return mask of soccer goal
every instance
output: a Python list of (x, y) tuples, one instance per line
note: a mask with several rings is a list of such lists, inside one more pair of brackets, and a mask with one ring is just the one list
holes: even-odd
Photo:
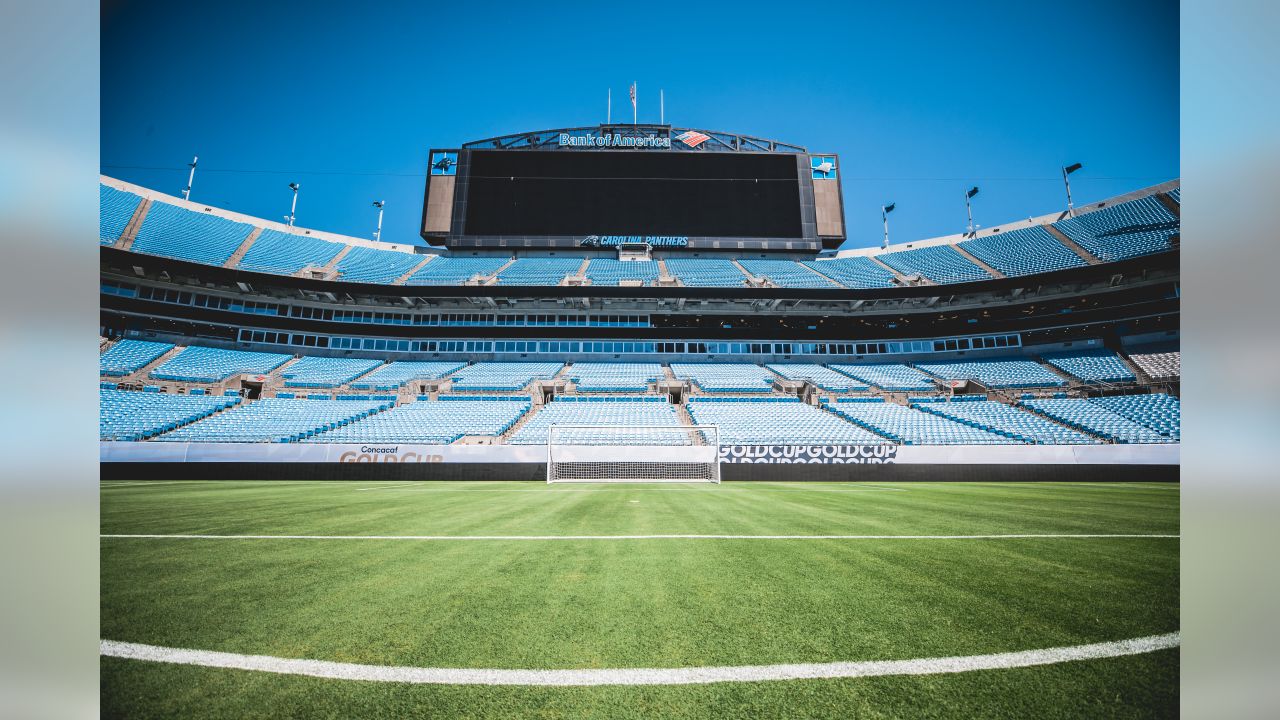
[(718, 426), (663, 425), (659, 426), (579, 425), (556, 424), (547, 429), (547, 482), (720, 482)]

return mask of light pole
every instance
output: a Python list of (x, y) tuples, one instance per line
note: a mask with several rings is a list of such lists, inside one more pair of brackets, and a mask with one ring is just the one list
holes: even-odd
[(977, 195), (979, 191), (979, 189), (976, 185), (966, 192), (966, 205), (968, 216), (968, 225), (967, 234), (973, 235), (974, 231), (974, 227), (971, 204), (971, 198)]
[(377, 229), (375, 230), (374, 237), (375, 241), (380, 241), (380, 237), (385, 201), (383, 200), (372, 202), (372, 205), (378, 209), (378, 214)]
[(1067, 166), (1062, 166), (1062, 173), (1067, 199), (1067, 212), (1069, 216), (1074, 216), (1069, 179), (1070, 174), (1082, 168), (1082, 164), (1078, 162)]
[(288, 226), (293, 227), (295, 219), (298, 194), (300, 185), (295, 182), (290, 182), (289, 187), (293, 193), (291, 209), (290, 213), (285, 217), (287, 221)]
[(189, 200), (189, 196), (192, 188), (194, 176), (198, 161), (198, 156), (193, 156), (193, 160), (189, 164), (190, 170), (188, 182), (183, 191), (184, 200)]
[(895, 202), (891, 202), (882, 206), (882, 218), (884, 230), (884, 234), (882, 248), (887, 248), (889, 243), (889, 233), (887, 217), (895, 208), (896, 204)]

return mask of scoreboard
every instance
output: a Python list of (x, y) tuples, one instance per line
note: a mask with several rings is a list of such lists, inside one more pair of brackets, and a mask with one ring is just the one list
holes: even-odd
[(604, 126), (524, 134), (473, 143), (456, 150), (432, 150), (421, 233), (429, 243), (460, 249), (547, 249), (604, 246), (602, 239), (625, 238), (664, 248), (806, 251), (838, 246), (844, 239), (836, 155), (812, 155), (798, 147), (719, 133), (674, 130), (667, 126)]

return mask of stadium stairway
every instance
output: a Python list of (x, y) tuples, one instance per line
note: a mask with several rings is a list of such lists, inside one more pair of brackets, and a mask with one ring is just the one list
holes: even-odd
[[(901, 285), (906, 286), (910, 284), (902, 273), (882, 261), (874, 255), (866, 256), (886, 271), (890, 272), (893, 276)], [(921, 276), (921, 284), (929, 285), (934, 283), (927, 278)]]
[(748, 286), (757, 287), (761, 286), (761, 279), (754, 276), (741, 265), (738, 259), (731, 259), (730, 261), (732, 265), (742, 272), (747, 279)]
[(507, 444), (508, 439), (521, 429), (544, 405), (539, 397), (534, 397), (531, 401), (529, 408), (525, 410), (507, 430), (497, 437), (496, 443), (501, 444)]
[(1096, 265), (1101, 264), (1101, 260), (1092, 254), (1051, 224), (1046, 224), (1042, 226), (1060, 242), (1078, 255), (1090, 265)]
[(331, 277), (336, 271), (338, 263), (342, 261), (351, 251), (356, 246), (352, 245), (344, 244), (341, 250), (327, 263), (323, 266), (322, 270), (326, 273), (326, 277)]
[(236, 268), (254, 242), (259, 238), (264, 228), (260, 227), (255, 227), (250, 233), (236, 249), (223, 265), (223, 267), (230, 268)]
[(1180, 203), (1172, 198), (1169, 194), (1161, 192), (1155, 194), (1156, 199), (1160, 202), (1176, 217), (1180, 219)]
[(121, 235), (112, 246), (122, 250), (130, 250), (138, 232), (153, 201), (144, 197), (135, 210)]
[(496, 269), (490, 274), (481, 277), (480, 284), (483, 285), (493, 285), (498, 283), (498, 275), (515, 263), (519, 258), (513, 256), (510, 258), (502, 265)]
[(1008, 276), (993, 267), (989, 265), (970, 253), (959, 244), (954, 244), (950, 246), (964, 257), (988, 273), (995, 278), (1004, 278)]
[(392, 282), (393, 285), (405, 285), (409, 278), (411, 277), (436, 256), (433, 255), (425, 255), (422, 260)]

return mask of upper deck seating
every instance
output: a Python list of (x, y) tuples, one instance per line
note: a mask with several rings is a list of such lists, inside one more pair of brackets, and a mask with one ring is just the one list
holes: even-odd
[(840, 286), (808, 268), (805, 264), (790, 260), (744, 259), (738, 263), (753, 276), (766, 278), (779, 287), (796, 288), (815, 288), (832, 289)]
[(343, 245), (299, 234), (287, 233), (272, 229), (264, 229), (248, 249), (238, 265), (239, 269), (282, 274), (293, 274), (307, 267), (324, 267), (342, 250)]
[(250, 224), (231, 221), (219, 216), (198, 212), (157, 201), (152, 203), (132, 245), (133, 251), (214, 265), (223, 265), (254, 229)]
[(888, 288), (894, 286), (894, 274), (867, 257), (857, 256), (827, 260), (804, 261), (803, 264), (849, 288)]
[(100, 245), (112, 245), (120, 238), (136, 210), (142, 201), (141, 197), (100, 183)]
[(1169, 250), (1172, 246), (1171, 238), (1180, 233), (1180, 224), (1176, 216), (1153, 195), (1064, 219), (1052, 225), (1100, 260), (1107, 262)]
[(585, 274), (586, 278), (590, 280), (592, 285), (613, 286), (619, 285), (623, 280), (642, 282), (645, 286), (652, 285), (659, 276), (659, 267), (657, 261), (622, 261), (611, 258), (594, 258), (589, 261)]
[(439, 256), (434, 258), (408, 278), (406, 284), (411, 286), (434, 285), (459, 285), (474, 278), (490, 276), (507, 262), (508, 258), (496, 257)]
[(411, 270), (423, 259), (423, 255), (358, 246), (354, 246), (336, 265), (340, 281), (389, 284)]
[(538, 285), (560, 285), (567, 276), (574, 274), (582, 264), (583, 257), (531, 257), (517, 259), (497, 275), (499, 285), (519, 285), (523, 286)]
[(684, 286), (703, 287), (728, 287), (733, 288), (746, 286), (746, 278), (741, 269), (730, 260), (720, 259), (685, 258), (668, 258), (665, 263), (669, 273), (680, 280)]
[(1059, 241), (1041, 225), (994, 234), (961, 242), (958, 246), (988, 265), (1007, 276), (1020, 276), (1088, 265), (1086, 261)]
[(876, 256), (880, 261), (893, 268), (905, 276), (920, 275), (937, 284), (943, 284), (992, 279), (991, 275), (948, 245), (939, 245), (927, 247), (881, 254)]

